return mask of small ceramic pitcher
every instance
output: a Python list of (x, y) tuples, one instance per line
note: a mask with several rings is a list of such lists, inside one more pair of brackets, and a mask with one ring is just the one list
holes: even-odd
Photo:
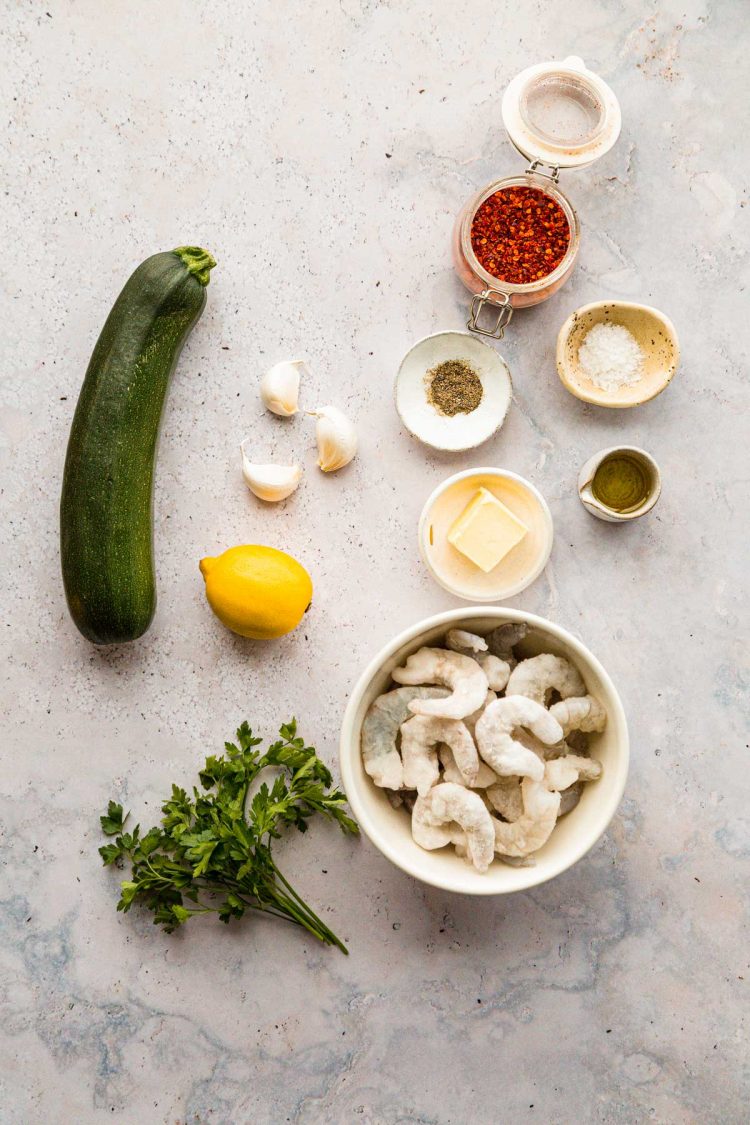
[[(649, 512), (655, 505), (661, 493), (661, 476), (658, 466), (652, 457), (643, 449), (630, 446), (618, 446), (601, 450), (586, 461), (579, 473), (578, 482), (578, 492), (582, 503), (589, 513), (602, 520), (610, 522), (629, 522)], [(636, 455), (649, 467), (651, 478), (651, 487), (648, 495), (638, 507), (627, 511), (618, 511), (605, 505), (594, 496), (592, 488), (593, 479), (599, 466), (605, 458), (618, 453), (628, 453)]]

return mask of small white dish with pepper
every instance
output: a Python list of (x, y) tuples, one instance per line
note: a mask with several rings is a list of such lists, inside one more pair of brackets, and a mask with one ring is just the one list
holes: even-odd
[(502, 425), (511, 402), (512, 388), (510, 373), (504, 360), (493, 348), (468, 332), (444, 331), (423, 338), (412, 347), (402, 360), (395, 382), (395, 399), (397, 411), (406, 429), (422, 442), (438, 450), (458, 452), (474, 448), (490, 438)]

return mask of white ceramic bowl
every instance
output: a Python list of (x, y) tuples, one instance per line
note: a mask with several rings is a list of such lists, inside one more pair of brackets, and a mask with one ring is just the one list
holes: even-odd
[[(425, 337), (417, 342), (403, 358), (396, 378), (394, 390), (397, 411), (406, 429), (425, 444), (443, 451), (456, 452), (474, 448), (491, 437), (502, 425), (511, 402), (512, 388), (509, 370), (504, 360), (495, 349), (470, 332), (444, 331)], [(483, 394), (481, 404), (469, 414), (457, 414), (450, 417), (440, 414), (427, 398), (426, 376), (436, 366), (451, 359), (463, 359), (474, 369), (482, 384)]]
[[(572, 866), (591, 849), (610, 823), (622, 796), (628, 772), (629, 744), (625, 714), (617, 691), (603, 667), (587, 648), (568, 631), (543, 618), (517, 610), (490, 607), (453, 610), (438, 614), (406, 629), (380, 651), (363, 672), (352, 693), (344, 716), (340, 746), (341, 773), (348, 800), (363, 832), (390, 861), (410, 875), (430, 885), (454, 892), (479, 895), (495, 895), (518, 891), (546, 882)], [(579, 805), (560, 820), (546, 845), (536, 855), (536, 867), (514, 868), (495, 861), (486, 874), (480, 874), (457, 856), (451, 847), (428, 853), (412, 840), (409, 817), (405, 810), (392, 808), (384, 792), (376, 787), (363, 768), (360, 750), (361, 722), (374, 699), (389, 688), (392, 670), (420, 647), (440, 642), (449, 628), (462, 628), (483, 634), (506, 622), (526, 622), (532, 631), (521, 647), (528, 656), (545, 650), (569, 657), (579, 669), (589, 690), (603, 703), (609, 716), (605, 732), (591, 736), (591, 753), (603, 763), (603, 776), (597, 781), (586, 784)]]
[[(670, 319), (654, 307), (628, 302), (609, 301), (591, 303), (576, 309), (561, 327), (557, 340), (556, 359), (558, 374), (562, 382), (571, 393), (583, 401), (610, 408), (622, 409), (641, 405), (660, 394), (670, 382), (678, 367), (680, 352), (676, 330)], [(578, 360), (579, 349), (588, 331), (598, 323), (610, 323), (623, 326), (635, 337), (644, 355), (643, 374), (638, 382), (613, 391), (605, 391), (589, 380), (582, 370)]]
[[(499, 602), (518, 594), (538, 578), (549, 560), (554, 534), (552, 517), (544, 497), (528, 480), (511, 471), (492, 467), (480, 467), (455, 474), (440, 484), (427, 499), (421, 514), (418, 529), (418, 540), (421, 557), (434, 579), (448, 592), (469, 601), (482, 602)], [(454, 522), (480, 487), (485, 487), (527, 525), (529, 532), (492, 571), (486, 574), (447, 542), (447, 533)]]

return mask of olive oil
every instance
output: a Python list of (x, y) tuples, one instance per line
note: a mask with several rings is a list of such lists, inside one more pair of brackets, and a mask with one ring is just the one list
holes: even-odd
[(651, 496), (654, 486), (653, 474), (649, 465), (634, 453), (617, 451), (604, 458), (597, 468), (591, 484), (592, 493), (595, 499), (608, 508), (619, 513), (628, 513), (641, 507)]

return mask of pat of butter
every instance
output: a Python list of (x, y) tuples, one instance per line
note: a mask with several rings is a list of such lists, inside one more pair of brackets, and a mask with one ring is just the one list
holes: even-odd
[(447, 538), (451, 544), (484, 572), (489, 574), (502, 560), (528, 533), (529, 528), (486, 488), (480, 487), (476, 494), (451, 526)]

